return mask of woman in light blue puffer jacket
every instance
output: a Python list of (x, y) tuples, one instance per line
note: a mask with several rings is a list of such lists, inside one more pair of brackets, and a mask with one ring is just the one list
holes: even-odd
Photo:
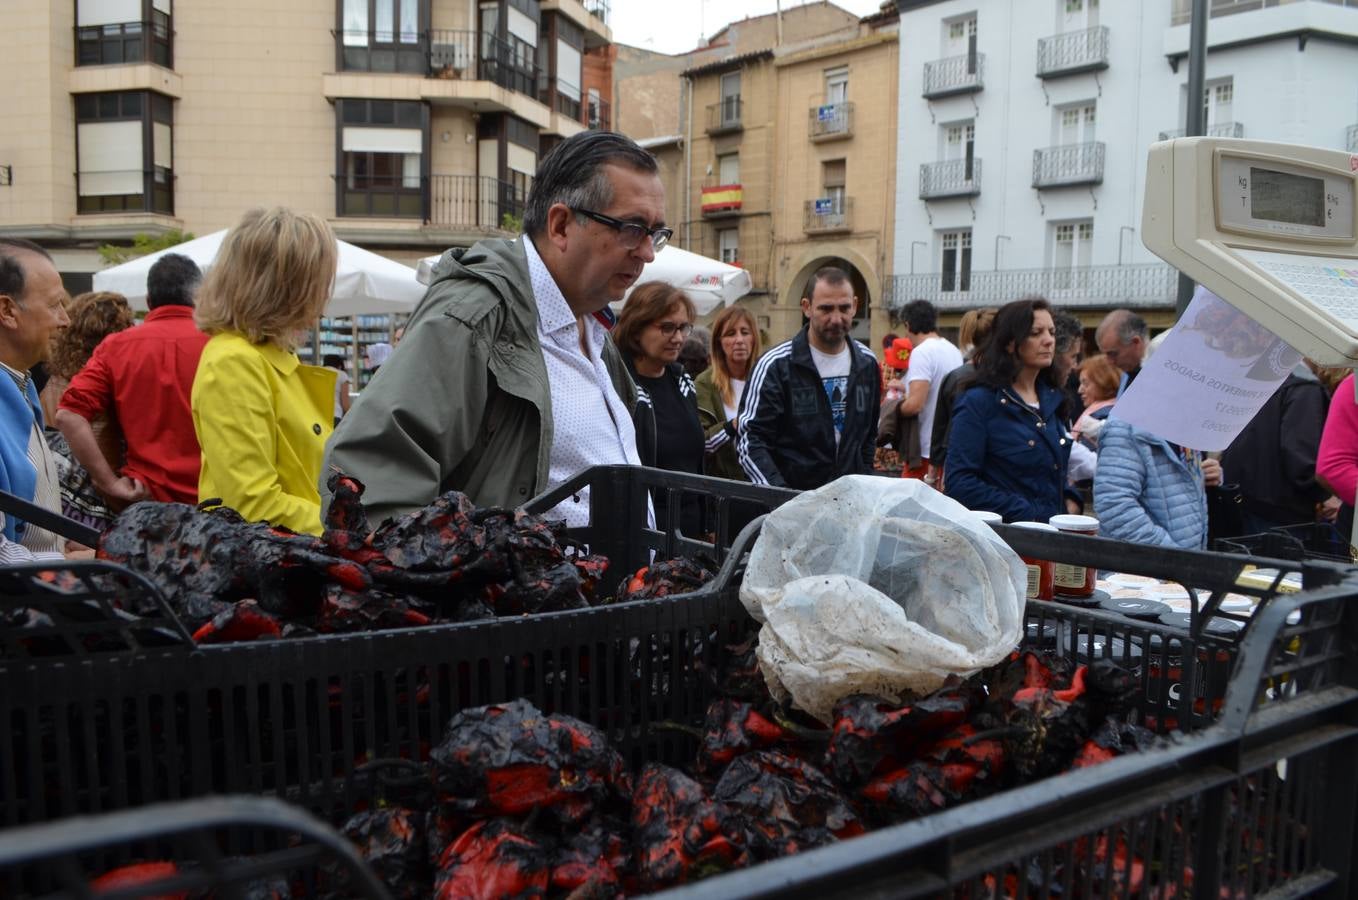
[(1094, 508), (1100, 523), (1100, 536), (1133, 542), (1190, 549), (1204, 549), (1207, 541), (1208, 517), (1205, 484), (1221, 480), (1216, 462), (1205, 460), (1198, 451), (1181, 448), (1116, 418), (1115, 412), (1100, 432), (1098, 465), (1094, 481)]

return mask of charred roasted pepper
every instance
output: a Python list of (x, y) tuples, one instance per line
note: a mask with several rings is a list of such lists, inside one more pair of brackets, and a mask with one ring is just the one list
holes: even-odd
[(632, 800), (632, 823), (636, 848), (636, 868), (638, 884), (648, 892), (749, 864), (743, 820), (724, 805), (714, 802), (696, 781), (668, 766), (652, 763), (641, 771)]
[(743, 813), (750, 826), (750, 850), (760, 859), (770, 859), (788, 855), (862, 833), (864, 827), (845, 797), (828, 777), (810, 764), (777, 751), (760, 751), (737, 758), (726, 770), (713, 791), (713, 798)]
[(450, 720), (443, 741), (430, 752), (435, 787), (450, 808), (475, 816), (521, 815), (541, 806), (566, 821), (579, 822), (594, 809), (631, 792), (622, 757), (609, 746), (603, 734), (594, 727), (571, 717), (544, 714), (525, 699), (508, 703), (465, 710)]
[(491, 819), (474, 825), (447, 847), (439, 861), (434, 894), (436, 900), (498, 900), (505, 898), (542, 898), (546, 896), (550, 880), (550, 863), (547, 848), (539, 841), (504, 819)]

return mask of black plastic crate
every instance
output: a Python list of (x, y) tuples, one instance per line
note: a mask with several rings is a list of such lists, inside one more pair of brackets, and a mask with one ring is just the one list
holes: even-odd
[[(376, 900), (390, 900), (389, 894), (346, 838), (302, 811), (274, 799), (233, 797), (154, 805), (136, 810), (30, 826), (0, 833), (0, 889), (7, 895), (46, 900), (80, 900), (93, 896), (115, 900), (191, 895), (236, 900), (252, 897), (280, 896), (271, 889), (281, 887), (291, 896), (338, 896)], [(98, 878), (121, 869), (127, 879), (117, 888)], [(139, 874), (134, 885), (123, 868), (135, 867)]]
[(1327, 522), (1315, 522), (1288, 526), (1281, 526), (1262, 533), (1215, 539), (1212, 547), (1220, 552), (1239, 553), (1297, 560), (1308, 559), (1327, 560), (1345, 563), (1353, 563), (1349, 536), (1343, 533), (1335, 524)]
[(1350, 581), (1278, 598), (1258, 614), (1240, 643), (1236, 668), (1218, 721), (1159, 750), (1129, 755), (815, 851), (662, 894), (679, 898), (1016, 898), (1353, 897), (1357, 888), (1352, 867), (1358, 776), (1353, 761), (1358, 750), (1358, 681), (1354, 660), (1358, 581)]
[[(337, 823), (367, 798), (366, 764), (381, 758), (421, 759), (456, 710), (524, 696), (542, 708), (575, 715), (604, 729), (632, 761), (689, 762), (694, 750), (691, 738), (652, 726), (661, 722), (697, 723), (714, 692), (711, 675), (728, 646), (754, 630), (737, 597), (742, 552), (758, 531), (752, 525), (724, 556), (718, 579), (706, 590), (680, 598), (454, 626), (201, 648), (146, 650), (66, 661), (0, 660), (0, 813), (8, 825), (225, 791), (281, 795)], [(1142, 677), (1141, 716), (1161, 729), (1200, 730), (1203, 739), (996, 797), (905, 826), (884, 846), (921, 847), (918, 855), (880, 857), (884, 840), (876, 834), (828, 850), (848, 885), (932, 866), (935, 887), (1018, 878), (1008, 867), (1028, 864), (1016, 829), (1029, 828), (1031, 845), (1046, 853), (1090, 829), (1113, 827), (1086, 814), (1128, 792), (1181, 780), (1183, 791), (1142, 794), (1137, 804), (1181, 804), (1196, 816), (1210, 786), (1255, 794), (1269, 777), (1269, 749), (1251, 771), (1238, 761), (1250, 728), (1275, 716), (1274, 734), (1301, 733), (1352, 680), (1342, 667), (1350, 642), (1341, 602), (1357, 594), (1344, 567), (1142, 547), (1094, 538), (1043, 534), (1000, 526), (997, 531), (1021, 554), (1178, 581), (1189, 588), (1200, 611), (1185, 630), (1052, 603), (1029, 604), (1029, 644), (1048, 644), (1066, 655), (1120, 658)], [(591, 470), (573, 484), (591, 483), (596, 526), (573, 535), (631, 568), (657, 555), (714, 550), (711, 545), (666, 530), (623, 526), (642, 519), (647, 489), (682, 490), (711, 480), (622, 468)], [(1219, 637), (1203, 628), (1211, 616), (1238, 618), (1218, 607), (1227, 592), (1252, 594), (1270, 603), (1239, 636)], [(1256, 563), (1277, 567), (1277, 580), (1263, 588), (1237, 585), (1241, 572)], [(739, 875), (703, 885), (738, 896), (756, 889)], [(1285, 623), (1274, 613), (1305, 608), (1301, 631), (1274, 636)], [(1306, 592), (1275, 598), (1284, 574), (1301, 572)], [(1353, 795), (1339, 778), (1334, 795), (1349, 801), (1348, 819), (1336, 820), (1351, 837)], [(804, 861), (760, 867), (779, 884)], [(1249, 719), (1259, 684), (1271, 699)], [(1334, 733), (1333, 740), (1352, 756), (1348, 734)], [(1297, 756), (1297, 772), (1310, 771), (1307, 757)], [(1205, 759), (1219, 769), (1192, 774)], [(957, 852), (940, 856), (935, 838)], [(534, 502), (549, 507), (561, 491)], [(1111, 779), (1122, 787), (1110, 793), (1101, 786)], [(1145, 811), (1123, 806), (1123, 819)]]

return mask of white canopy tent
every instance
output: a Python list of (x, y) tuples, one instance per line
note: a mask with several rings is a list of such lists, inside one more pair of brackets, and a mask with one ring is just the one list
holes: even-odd
[[(423, 296), (425, 288), (416, 278), (415, 269), (343, 241), (338, 241), (338, 265), (332, 297), (324, 313), (331, 317), (410, 312)], [(205, 272), (211, 268), (228, 231), (222, 230), (95, 273), (92, 285), (96, 291), (114, 291), (125, 295), (134, 309), (146, 309), (147, 278), (150, 269), (159, 258), (168, 253), (178, 253), (193, 259)]]
[[(637, 283), (659, 280), (684, 290), (694, 304), (697, 315), (706, 315), (747, 294), (752, 288), (750, 276), (746, 270), (681, 249), (673, 245), (669, 245), (645, 266)], [(427, 284), (432, 280), (432, 269), (441, 257), (431, 256), (420, 260), (417, 269), (419, 282)], [(613, 310), (621, 310), (625, 298), (612, 304)]]

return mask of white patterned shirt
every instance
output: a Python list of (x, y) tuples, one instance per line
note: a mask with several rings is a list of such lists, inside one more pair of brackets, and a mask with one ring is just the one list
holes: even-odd
[[(581, 352), (579, 321), (528, 237), (523, 236), (531, 284), (538, 311), (538, 336), (546, 366), (550, 389), (553, 431), (548, 484), (548, 489), (554, 488), (590, 466), (617, 464), (640, 465), (631, 414), (616, 390), (600, 354), (608, 331), (592, 316), (583, 317), (589, 349), (588, 356)], [(589, 525), (589, 492), (587, 487), (545, 514), (550, 518), (563, 517), (570, 526)]]

